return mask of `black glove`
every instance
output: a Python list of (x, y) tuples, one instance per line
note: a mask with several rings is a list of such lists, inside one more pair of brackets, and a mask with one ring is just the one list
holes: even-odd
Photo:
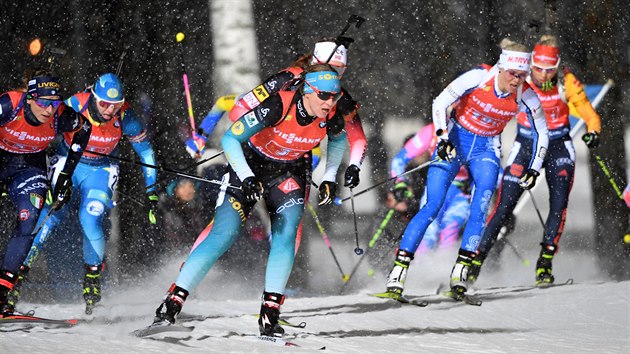
[(451, 162), (451, 158), (452, 159), (456, 157), (456, 151), (454, 145), (448, 140), (446, 140), (440, 139), (437, 145), (437, 154), (439, 158), (448, 162)]
[(62, 208), (71, 198), (72, 190), (72, 181), (71, 176), (66, 173), (62, 171), (59, 175), (56, 182), (53, 193), (52, 198), (53, 196), (52, 203), (53, 201), (52, 207), (54, 210), (58, 210)]
[(586, 145), (589, 149), (596, 148), (599, 144), (600, 139), (599, 138), (599, 134), (596, 132), (593, 131), (585, 133), (582, 137), (583, 142), (584, 141)]
[(247, 177), (243, 182), (243, 191), (248, 201), (255, 202), (259, 200), (263, 197), (264, 189), (263, 184), (254, 177)]
[(397, 202), (403, 202), (413, 197), (413, 193), (409, 190), (407, 183), (403, 181), (401, 181), (396, 184), (391, 190), (392, 193)]
[(153, 191), (147, 193), (147, 206), (149, 210), (148, 213), (148, 217), (151, 224), (155, 225), (157, 222), (157, 215), (159, 198), (157, 194)]
[(353, 164), (353, 165), (348, 166), (345, 172), (344, 179), (345, 179), (344, 184), (345, 187), (354, 188), (358, 186), (360, 182), (359, 176), (360, 168), (357, 166)]
[(534, 187), (537, 178), (540, 174), (539, 172), (533, 169), (528, 169), (526, 173), (520, 178), (520, 180), (519, 184), (522, 189), (527, 190), (528, 190)]
[(327, 205), (333, 203), (336, 193), (336, 182), (324, 181), (319, 185), (319, 198), (320, 200), (319, 205)]

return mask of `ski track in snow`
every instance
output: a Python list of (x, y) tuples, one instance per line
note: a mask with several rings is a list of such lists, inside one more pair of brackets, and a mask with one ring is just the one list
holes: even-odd
[[(369, 292), (382, 291), (382, 287), (374, 283), (352, 295), (288, 298), (282, 310), (282, 317), (294, 323), (307, 322), (304, 329), (286, 327), (286, 338), (304, 347), (280, 347), (257, 341), (252, 336), (259, 334), (256, 317), (260, 304), (256, 295), (247, 300), (222, 300), (230, 297), (204, 292), (188, 301), (181, 316), (183, 324), (196, 327), (189, 333), (165, 333), (148, 338), (135, 338), (131, 332), (150, 323), (161, 294), (156, 283), (142, 287), (130, 288), (117, 297), (106, 297), (91, 319), (84, 314), (77, 317), (89, 320), (73, 328), (59, 329), (34, 328), (29, 331), (0, 332), (0, 353), (60, 353), (77, 352), (114, 353), (181, 353), (185, 352), (258, 353), (285, 351), (296, 352), (323, 352), (317, 348), (324, 347), (331, 353), (383, 353), (397, 351), (424, 353), (623, 353), (630, 351), (629, 300), (630, 281), (620, 282), (576, 279), (576, 284), (544, 289), (523, 289), (532, 284), (522, 283), (523, 287), (508, 286), (503, 288), (475, 291), (484, 302), (481, 307), (465, 305), (432, 295), (435, 290), (429, 279), (421, 288), (417, 282), (408, 286), (407, 295), (425, 295), (425, 299), (436, 302), (424, 308), (400, 304), (396, 302), (367, 296)], [(22, 303), (20, 309), (33, 308), (39, 316), (55, 318), (72, 318), (83, 312), (82, 304), (44, 304)], [(488, 284), (489, 280), (479, 285), (486, 288), (505, 285), (500, 283)]]

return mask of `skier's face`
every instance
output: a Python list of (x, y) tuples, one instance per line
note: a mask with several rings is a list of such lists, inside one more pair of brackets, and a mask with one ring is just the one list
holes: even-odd
[(313, 116), (322, 117), (326, 117), (332, 108), (336, 103), (341, 96), (341, 93), (328, 92), (319, 90), (307, 82), (306, 84), (310, 86), (315, 91), (304, 95), (305, 107), (309, 115)]
[(524, 82), (529, 72), (525, 71), (512, 69), (504, 70), (506, 69), (501, 69), (499, 75), (499, 89), (504, 92), (515, 93), (520, 85)]
[(120, 110), (124, 103), (124, 100), (120, 102), (111, 102), (103, 100), (96, 99), (96, 103), (98, 110), (102, 117), (106, 120), (111, 120), (118, 111)]
[(532, 64), (531, 69), (531, 75), (533, 82), (538, 86), (540, 86), (544, 83), (549, 81), (553, 79), (553, 78), (557, 73), (558, 69), (553, 67), (551, 68), (543, 68)]
[(27, 99), (27, 102), (30, 106), (32, 112), (36, 119), (41, 123), (45, 123), (51, 118), (62, 102), (59, 96), (45, 96), (32, 99)]

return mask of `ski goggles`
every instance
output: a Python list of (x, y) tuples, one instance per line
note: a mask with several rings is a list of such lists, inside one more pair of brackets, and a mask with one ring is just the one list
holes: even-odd
[(103, 100), (96, 98), (96, 102), (98, 106), (99, 106), (105, 110), (112, 108), (115, 111), (119, 110), (124, 104), (124, 98), (122, 101), (118, 101), (114, 102)]
[(307, 82), (305, 82), (317, 95), (318, 98), (323, 101), (326, 101), (332, 98), (333, 102), (337, 102), (343, 94), (340, 92), (337, 93), (325, 91), (321, 91), (314, 86)]
[(512, 79), (525, 80), (527, 76), (527, 73), (519, 72), (512, 70), (506, 70), (506, 74), (508, 74)]
[(535, 71), (539, 73), (552, 73), (557, 70), (557, 67), (555, 67), (543, 68), (536, 65), (532, 65), (531, 67), (533, 71)]
[(50, 106), (52, 106), (55, 110), (59, 108), (59, 107), (63, 102), (62, 100), (58, 99), (50, 99), (41, 98), (37, 99), (34, 99), (35, 104), (41, 108), (46, 109)]

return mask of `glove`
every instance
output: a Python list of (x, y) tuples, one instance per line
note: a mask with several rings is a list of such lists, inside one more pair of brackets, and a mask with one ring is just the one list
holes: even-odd
[(147, 206), (149, 210), (148, 215), (149, 220), (151, 224), (155, 225), (157, 222), (157, 218), (156, 220), (158, 207), (159, 198), (157, 194), (153, 191), (147, 193)]
[(248, 201), (255, 202), (259, 200), (263, 197), (264, 189), (263, 184), (254, 177), (247, 177), (243, 182), (243, 191)]
[(331, 204), (334, 201), (336, 193), (336, 183), (329, 181), (323, 181), (319, 187), (319, 200), (320, 198), (319, 206)]
[(409, 190), (407, 183), (403, 181), (401, 181), (396, 184), (391, 190), (397, 202), (403, 202), (413, 197), (413, 193)]
[(345, 172), (344, 179), (345, 179), (344, 184), (345, 187), (354, 188), (358, 186), (360, 182), (359, 176), (360, 168), (354, 164), (349, 166), (348, 167)]
[(445, 139), (440, 139), (437, 145), (437, 154), (439, 158), (448, 162), (451, 162), (451, 158), (452, 159), (456, 157), (456, 151), (454, 146), (449, 140)]
[(583, 142), (584, 141), (586, 145), (589, 149), (596, 148), (599, 144), (599, 134), (596, 132), (593, 131), (585, 133), (582, 137)]
[(197, 132), (193, 132), (192, 137), (186, 141), (186, 149), (187, 151), (193, 159), (198, 159), (202, 155), (205, 150), (205, 146), (207, 142), (207, 137), (202, 134), (198, 134)]
[(519, 184), (522, 189), (528, 190), (534, 187), (537, 178), (540, 174), (539, 172), (533, 169), (528, 169), (526, 173), (520, 178), (520, 182)]
[(62, 208), (71, 198), (72, 190), (72, 181), (71, 176), (66, 173), (62, 171), (59, 175), (56, 182), (53, 193), (53, 202), (52, 206), (53, 210), (58, 210)]

